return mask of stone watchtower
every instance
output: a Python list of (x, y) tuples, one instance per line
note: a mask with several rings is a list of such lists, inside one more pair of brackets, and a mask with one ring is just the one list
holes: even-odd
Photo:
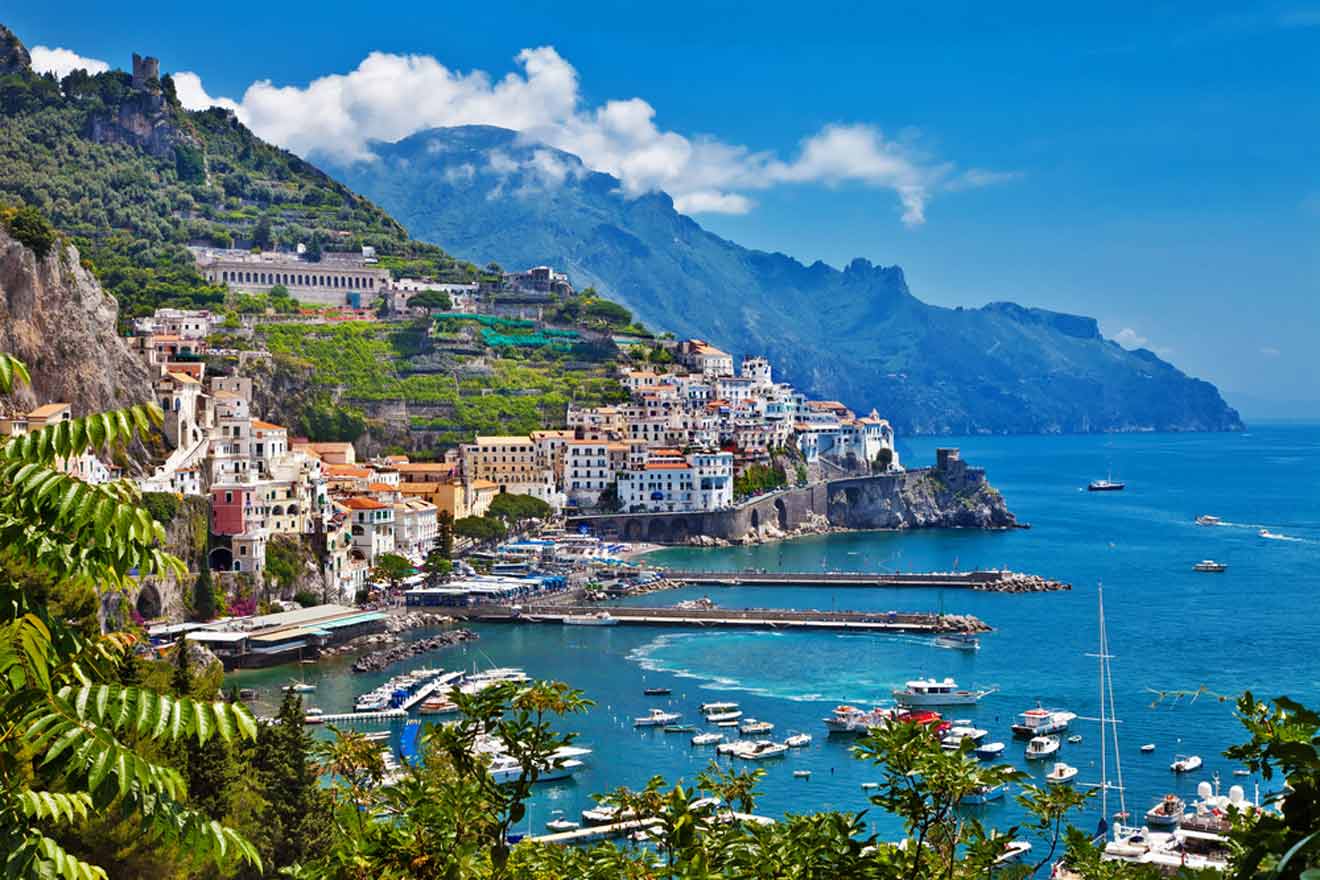
[(159, 90), (160, 71), (158, 59), (150, 56), (142, 57), (135, 53), (132, 57), (132, 88), (139, 90), (148, 90), (155, 91)]

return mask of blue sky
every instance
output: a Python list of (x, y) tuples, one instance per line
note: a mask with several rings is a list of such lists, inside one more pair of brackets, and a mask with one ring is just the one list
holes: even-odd
[[(303, 151), (310, 144), (351, 149), (343, 131), (322, 126), (329, 114), (306, 93), (274, 90), (243, 99), (254, 80), (302, 89), (321, 76), (353, 72), (370, 52), (432, 56), (461, 88), (439, 119), (529, 120), (636, 187), (664, 186), (707, 227), (744, 244), (840, 265), (855, 256), (904, 267), (913, 293), (933, 303), (972, 306), (999, 298), (1096, 316), (1107, 334), (1150, 347), (1226, 391), (1279, 400), (1320, 401), (1320, 360), (1311, 352), (1320, 322), (1320, 18), (1320, 2), (1252, 6), (1111, 4), (1089, 9), (1004, 4), (528, 3), (258, 4), (239, 1), (216, 6), (136, 5), (19, 3), (0, 16), (30, 46), (62, 47), (124, 67), (132, 50), (157, 55), (166, 71), (192, 71), (206, 95), (242, 101), (259, 133)], [(462, 77), (485, 70), (495, 83), (511, 73), (537, 103), (564, 98), (560, 74), (574, 70), (570, 108), (556, 118)], [(369, 90), (354, 99), (355, 127), (406, 134), (407, 114)], [(676, 139), (690, 159), (674, 165), (662, 150)], [(520, 51), (553, 46), (554, 53), (517, 61)], [(621, 116), (613, 122), (598, 112), (612, 100)], [(528, 70), (539, 61), (548, 72), (536, 79)]]

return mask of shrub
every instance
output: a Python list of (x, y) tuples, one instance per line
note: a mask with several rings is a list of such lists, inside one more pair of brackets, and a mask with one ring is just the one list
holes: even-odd
[(33, 251), (39, 259), (44, 259), (50, 252), (57, 238), (57, 232), (46, 216), (34, 206), (24, 205), (17, 208), (7, 209), (3, 214), (6, 228), (11, 236)]
[(302, 607), (310, 607), (321, 604), (320, 599), (316, 594), (308, 590), (300, 590), (294, 594), (293, 600)]
[(163, 525), (168, 525), (174, 520), (179, 508), (179, 499), (176, 494), (164, 492), (148, 492), (143, 494), (143, 505), (152, 518)]

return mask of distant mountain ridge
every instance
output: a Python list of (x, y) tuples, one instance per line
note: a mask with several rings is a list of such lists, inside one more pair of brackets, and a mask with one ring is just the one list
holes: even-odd
[(627, 198), (617, 178), (587, 169), (578, 157), (525, 139), (515, 132), (485, 125), (423, 131), (394, 144), (373, 143), (374, 159), (344, 164), (313, 156), (334, 176), (391, 212), (415, 237), (439, 244), (460, 258), (519, 267), (544, 263), (566, 269), (578, 285), (593, 285), (655, 327), (710, 340), (736, 355), (766, 352), (784, 377), (818, 396), (840, 399), (857, 409), (875, 406), (903, 432), (938, 434), (1242, 429), (1241, 420), (1210, 383), (1188, 377), (1148, 350), (1129, 351), (1102, 337), (1095, 319), (998, 302), (976, 309), (950, 309), (925, 304), (910, 293), (901, 269), (856, 259), (840, 271), (819, 261), (808, 266), (786, 255), (751, 250), (715, 235), (676, 210), (663, 192)]

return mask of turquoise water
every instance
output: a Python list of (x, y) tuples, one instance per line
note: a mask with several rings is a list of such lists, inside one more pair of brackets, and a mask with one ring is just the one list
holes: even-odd
[[(767, 771), (759, 812), (866, 808), (862, 784), (878, 774), (848, 755), (848, 742), (828, 739), (819, 720), (839, 702), (876, 702), (912, 676), (952, 675), (963, 685), (999, 688), (978, 706), (953, 710), (1010, 745), (1005, 757), (1041, 776), (1049, 766), (1028, 766), (1007, 729), (1015, 714), (1040, 702), (1088, 716), (1097, 715), (1096, 638), (1096, 583), (1104, 582), (1128, 808), (1142, 811), (1167, 790), (1193, 795), (1196, 783), (1218, 769), (1226, 784), (1253, 782), (1234, 777), (1221, 751), (1242, 736), (1227, 697), (1245, 690), (1320, 702), (1316, 565), (1320, 557), (1320, 428), (1259, 427), (1244, 435), (1126, 435), (1109, 437), (965, 438), (956, 441), (969, 461), (982, 466), (1031, 530), (1004, 532), (851, 533), (739, 549), (659, 551), (655, 560), (685, 567), (805, 570), (1005, 566), (1071, 582), (1071, 593), (1004, 595), (956, 591), (788, 587), (705, 587), (641, 597), (629, 604), (667, 604), (706, 594), (722, 606), (939, 610), (974, 613), (994, 627), (977, 655), (939, 649), (916, 637), (817, 633), (743, 633), (630, 628), (480, 627), (481, 641), (427, 658), (442, 665), (519, 665), (535, 676), (568, 680), (598, 702), (575, 726), (594, 753), (577, 780), (542, 787), (529, 817), (536, 831), (556, 808), (572, 813), (590, 804), (590, 794), (622, 785), (641, 786), (652, 774), (691, 780), (714, 752), (689, 746), (687, 736), (633, 730), (630, 719), (654, 705), (670, 706), (695, 721), (698, 702), (736, 699), (748, 715), (777, 723), (776, 737), (801, 729), (816, 736), (810, 748), (762, 765)], [(352, 676), (343, 661), (305, 671), (320, 687), (311, 702), (330, 712), (346, 710), (353, 696), (390, 675)], [(1059, 758), (1082, 769), (1081, 779), (1097, 779), (1098, 725), (1076, 722), (1083, 743), (1063, 746)], [(1198, 774), (1176, 779), (1167, 768), (1175, 753), (1200, 753), (1207, 765)], [(243, 684), (270, 688), (297, 673), (288, 668), (238, 675)], [(1091, 494), (1081, 487), (1110, 470), (1130, 487), (1123, 493)], [(1008, 801), (978, 809), (985, 820), (1005, 827), (1018, 817)], [(931, 461), (937, 442), (922, 440), (902, 450), (908, 465)], [(1230, 564), (1226, 574), (1195, 574), (1191, 564), (1207, 556)], [(1191, 521), (1201, 512), (1220, 515), (1228, 525), (1202, 528)], [(897, 827), (891, 817), (872, 815), (876, 830), (891, 836)], [(671, 698), (643, 698), (643, 686), (673, 687)], [(1199, 698), (1160, 696), (1157, 692), (1203, 688)], [(792, 777), (795, 768), (814, 771), (809, 781)], [(1137, 750), (1146, 741), (1158, 745), (1151, 756)], [(1286, 539), (1259, 538), (1262, 526)]]

